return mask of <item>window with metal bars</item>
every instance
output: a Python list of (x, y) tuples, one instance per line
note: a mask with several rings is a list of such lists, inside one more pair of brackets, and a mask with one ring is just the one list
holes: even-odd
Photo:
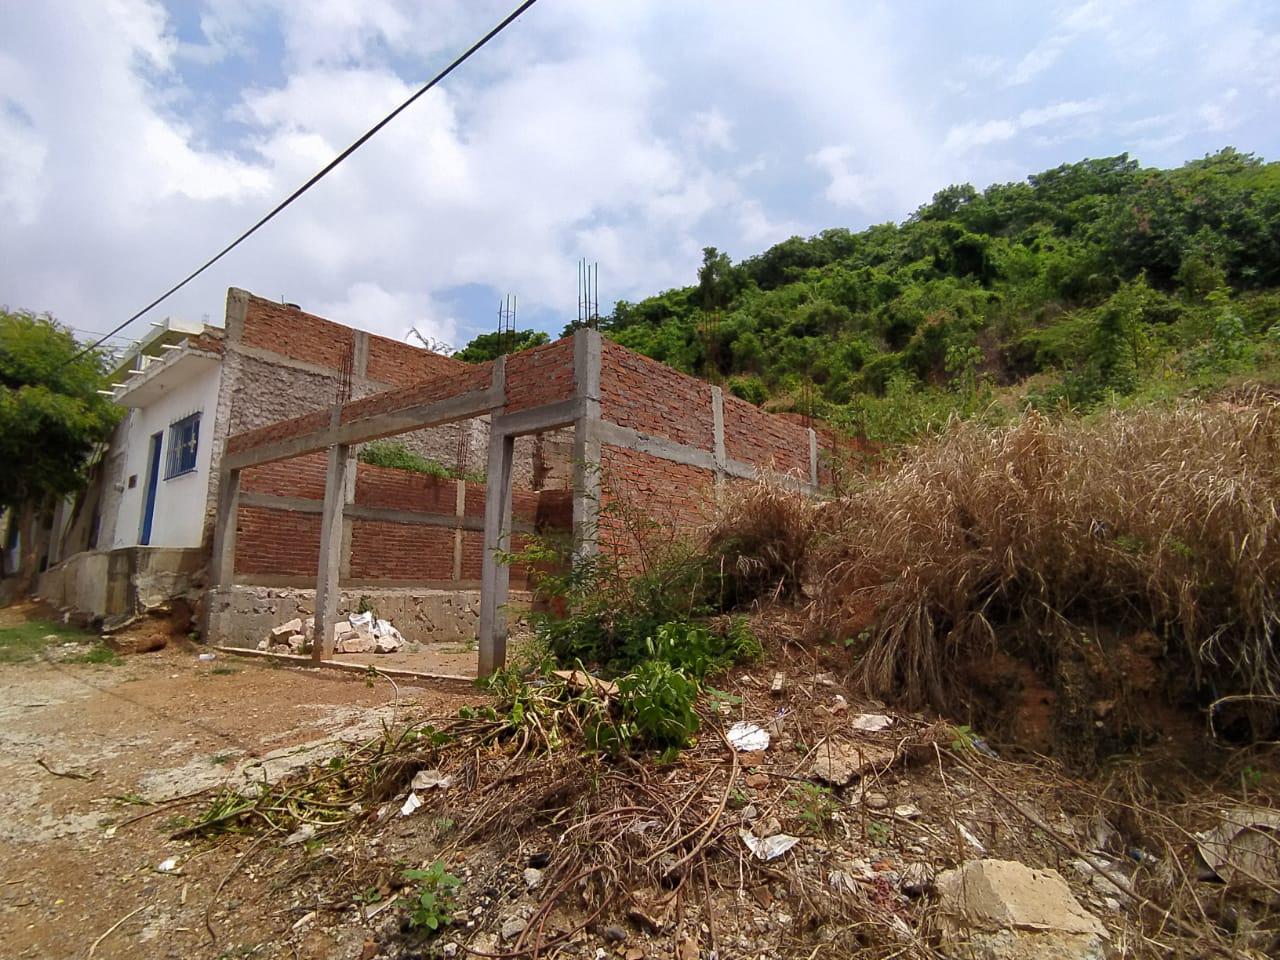
[(170, 479), (196, 470), (199, 427), (201, 414), (197, 412), (172, 423), (169, 428), (168, 445), (165, 479)]

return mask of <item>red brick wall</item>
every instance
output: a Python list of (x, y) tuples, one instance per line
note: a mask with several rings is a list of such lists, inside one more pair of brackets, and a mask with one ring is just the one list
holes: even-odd
[(547, 345), (508, 355), (505, 366), (506, 412), (512, 412), (570, 399), (574, 396), (574, 355), (573, 338), (568, 337)]
[(602, 507), (598, 535), (601, 546), (626, 554), (634, 553), (652, 539), (667, 540), (689, 533), (706, 521), (715, 475), (710, 471), (666, 460), (640, 452), (605, 444), (602, 448)]
[(242, 472), (241, 491), (322, 500), (325, 492), (327, 465), (327, 455), (323, 453), (315, 453), (287, 460), (274, 462), (247, 468)]
[(454, 530), (421, 524), (406, 524), (356, 519), (352, 527), (351, 556), (351, 577), (355, 579), (377, 579), (407, 581), (449, 581), (453, 578)]
[(371, 333), (368, 337), (368, 351), (366, 376), (371, 379), (399, 386), (407, 385), (427, 380), (455, 375), (468, 367), (465, 362)]
[(345, 404), (342, 411), (341, 422), (345, 423), (379, 414), (437, 401), (489, 387), (492, 376), (492, 363), (471, 366), (467, 364), (464, 369), (447, 377), (379, 393)]
[(355, 504), (438, 515), (453, 516), (456, 511), (456, 480), (434, 477), (424, 474), (361, 463), (357, 463), (355, 498)]
[(353, 348), (354, 332), (351, 328), (274, 302), (251, 296), (247, 300), (242, 342), (299, 360), (341, 370), (344, 359)]
[(808, 430), (803, 425), (764, 412), (744, 400), (725, 394), (723, 399), (726, 453), (730, 458), (793, 475), (807, 482), (809, 478), (809, 445)]
[(603, 419), (655, 437), (665, 438), (710, 452), (713, 446), (713, 424), (710, 386), (604, 339), (601, 364), (601, 413)]
[(235, 571), (242, 574), (315, 577), (318, 569), (321, 515), (247, 506), (241, 506), (238, 511)]
[[(246, 306), (242, 342), (292, 358), (337, 370), (341, 370), (345, 356), (354, 351), (354, 330), (344, 325), (262, 298), (250, 296)], [(399, 387), (454, 374), (466, 367), (465, 363), (413, 345), (369, 333), (366, 377)]]

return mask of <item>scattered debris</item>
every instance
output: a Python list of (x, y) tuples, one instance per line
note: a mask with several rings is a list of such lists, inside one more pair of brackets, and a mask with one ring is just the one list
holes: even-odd
[(851, 720), (850, 725), (852, 729), (862, 732), (879, 732), (889, 728), (894, 722), (891, 717), (881, 714), (860, 714)]
[(770, 736), (765, 730), (756, 724), (739, 721), (731, 726), (727, 733), (727, 738), (735, 750), (741, 752), (765, 751), (770, 745)]
[(903, 868), (900, 875), (900, 890), (909, 897), (919, 897), (930, 891), (934, 885), (935, 877), (935, 870), (931, 864), (921, 861), (917, 861), (906, 864)]
[(1061, 960), (1102, 960), (1108, 934), (1101, 922), (1080, 905), (1059, 873), (1052, 870), (1036, 870), (1014, 860), (973, 860), (937, 877), (939, 926), (944, 951), (957, 955), (979, 955), (1000, 960), (1030, 960), (1035, 957), (1052, 957)]
[(578, 670), (558, 670), (552, 672), (552, 675), (565, 681), (571, 689), (578, 691), (590, 690), (604, 697), (613, 697), (618, 695), (618, 687), (614, 682), (598, 678), (584, 671)]
[(450, 775), (445, 775), (437, 769), (419, 770), (414, 776), (410, 786), (414, 790), (421, 790), (436, 789), (447, 790), (454, 785), (454, 777)]
[(879, 774), (891, 767), (896, 759), (896, 750), (892, 747), (871, 743), (848, 744), (827, 739), (816, 748), (810, 770), (811, 777), (836, 786), (846, 786), (856, 778), (865, 777), (870, 774)]
[(177, 869), (178, 863), (177, 858), (173, 857), (170, 857), (161, 862), (156, 868), (158, 872), (165, 873), (173, 872)]
[(401, 817), (410, 815), (424, 805), (416, 793), (410, 792), (407, 796), (400, 810)]
[(216, 653), (210, 652), (203, 652), (198, 654), (197, 661), (208, 662), (216, 660)]
[(739, 831), (739, 835), (743, 842), (758, 860), (767, 861), (775, 859), (783, 855), (800, 842), (800, 838), (785, 834), (779, 833), (763, 838), (754, 836), (750, 831)]
[(1196, 849), (1200, 879), (1217, 879), (1229, 884), (1273, 886), (1280, 881), (1280, 814), (1268, 809), (1240, 806), (1222, 811), (1222, 821), (1212, 829), (1198, 834)]
[(306, 842), (314, 838), (316, 831), (314, 825), (310, 824), (305, 824), (294, 832), (289, 835), (284, 841), (284, 846), (290, 846)]
[(777, 670), (774, 674), (770, 688), (770, 694), (776, 697), (780, 696), (784, 693), (785, 679), (783, 672)]

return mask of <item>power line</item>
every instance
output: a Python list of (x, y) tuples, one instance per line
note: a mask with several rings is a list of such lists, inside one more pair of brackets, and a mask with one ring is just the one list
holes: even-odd
[(537, 0), (525, 0), (508, 15), (390, 113), (367, 131), (263, 217), (202, 265), (94, 343), (85, 347), (73, 360), (96, 348), (179, 290), (214, 264), (276, 216), (329, 173), (414, 102), (444, 79), (534, 4)]

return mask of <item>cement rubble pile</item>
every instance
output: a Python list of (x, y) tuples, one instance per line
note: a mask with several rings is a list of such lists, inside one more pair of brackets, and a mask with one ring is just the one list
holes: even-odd
[[(371, 613), (350, 614), (347, 619), (334, 624), (334, 653), (394, 653), (406, 644), (405, 638), (388, 620), (375, 618)], [(295, 618), (272, 629), (269, 637), (258, 643), (258, 649), (275, 653), (303, 654), (310, 651), (310, 639), (314, 632), (315, 624), (314, 616), (305, 619)]]

